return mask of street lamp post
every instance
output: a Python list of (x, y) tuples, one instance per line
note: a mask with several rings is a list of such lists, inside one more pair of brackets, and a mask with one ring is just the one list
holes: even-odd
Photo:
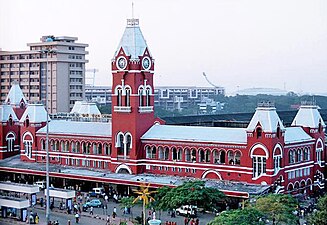
[[(46, 101), (45, 105), (46, 109), (46, 140), (45, 144), (46, 154), (46, 224), (48, 225), (50, 221), (50, 200), (49, 189), (50, 185), (49, 172), (49, 121), (48, 94), (48, 63), (49, 65), (48, 58), (48, 54), (50, 53), (54, 53), (54, 51), (49, 48), (47, 49), (41, 51), (41, 52), (46, 54), (46, 78), (45, 76), (46, 82), (45, 81), (46, 91)], [(49, 36), (46, 40), (46, 42), (51, 42), (54, 40), (50, 37)]]

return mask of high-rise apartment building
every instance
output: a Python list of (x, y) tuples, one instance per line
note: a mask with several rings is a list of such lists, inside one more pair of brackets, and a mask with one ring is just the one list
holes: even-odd
[[(27, 100), (31, 103), (41, 102), (45, 104), (46, 94), (46, 75), (48, 78), (48, 103), (49, 113), (65, 112), (69, 112), (74, 105), (75, 101), (80, 101), (84, 99), (85, 94), (85, 63), (89, 62), (84, 58), (88, 52), (84, 50), (89, 44), (76, 43), (77, 37), (52, 37), (52, 41), (49, 42), (48, 36), (43, 36), (40, 42), (26, 44), (31, 48), (27, 51), (0, 51), (0, 73), (1, 77), (0, 84), (0, 101), (3, 102), (8, 94), (10, 88), (14, 82), (19, 84)], [(48, 61), (48, 74), (45, 73)]]

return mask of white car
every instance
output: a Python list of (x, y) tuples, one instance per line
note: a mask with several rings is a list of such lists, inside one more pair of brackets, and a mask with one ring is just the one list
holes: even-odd
[(196, 217), (197, 215), (197, 206), (191, 205), (184, 205), (176, 209), (176, 214), (179, 215), (187, 216), (192, 217)]
[(39, 189), (45, 189), (46, 187), (46, 181), (38, 181), (33, 184), (39, 187), (41, 188)]

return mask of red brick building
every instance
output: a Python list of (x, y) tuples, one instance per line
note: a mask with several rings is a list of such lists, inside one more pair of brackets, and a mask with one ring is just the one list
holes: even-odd
[[(112, 119), (108, 122), (91, 122), (53, 119), (49, 123), (49, 148), (51, 164), (56, 164), (74, 168), (81, 168), (101, 170), (113, 173), (142, 174), (151, 174), (164, 176), (191, 177), (271, 186), (274, 192), (287, 193), (308, 192), (323, 189), (325, 181), (324, 175), (326, 154), (325, 141), (325, 124), (320, 115), (316, 105), (305, 105), (301, 106), (290, 127), (284, 127), (273, 105), (269, 103), (263, 103), (258, 106), (247, 128), (231, 128), (165, 125), (163, 120), (154, 117), (154, 69), (155, 63), (140, 29), (138, 19), (130, 19), (112, 61)], [(11, 100), (1, 106), (1, 159), (20, 153), (21, 160), (27, 162), (44, 163), (46, 154), (45, 145), (47, 113), (41, 104), (27, 104), (17, 84), (12, 87), (18, 97), (10, 107)], [(85, 179), (82, 175), (78, 176), (74, 175), (74, 179)], [(128, 185), (136, 184), (132, 182), (123, 181)]]

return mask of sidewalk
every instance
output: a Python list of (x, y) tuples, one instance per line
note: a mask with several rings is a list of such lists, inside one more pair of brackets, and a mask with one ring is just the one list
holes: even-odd
[[(103, 221), (107, 221), (106, 220), (107, 217), (104, 215), (95, 215), (97, 214), (91, 215), (87, 212), (82, 212), (80, 215), (81, 218), (86, 217), (96, 219)], [(127, 225), (133, 225), (133, 223), (127, 219), (125, 218), (117, 217), (113, 220), (112, 216), (111, 218), (110, 216), (110, 224), (119, 225), (120, 223), (121, 222), (126, 221), (127, 223)], [(65, 214), (69, 215), (68, 214), (66, 210), (60, 210), (57, 208), (55, 208), (51, 211), (54, 212)], [(46, 209), (38, 205), (35, 205), (34, 208), (37, 209), (41, 210), (45, 210)], [(27, 223), (22, 223), (21, 221), (21, 224), (25, 224)], [(71, 215), (73, 215), (72, 213)]]

